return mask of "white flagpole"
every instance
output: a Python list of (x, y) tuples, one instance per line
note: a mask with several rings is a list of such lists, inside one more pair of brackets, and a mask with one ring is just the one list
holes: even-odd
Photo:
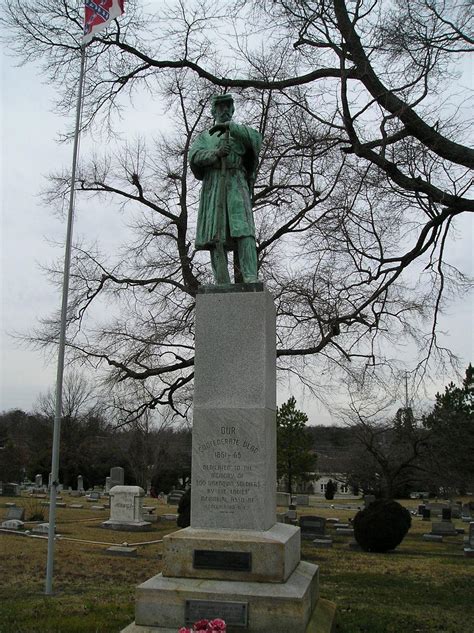
[(81, 60), (77, 101), (72, 165), (71, 184), (70, 190), (64, 265), (61, 314), (56, 387), (56, 393), (52, 451), (51, 482), (50, 490), (48, 543), (45, 594), (52, 595), (52, 584), (53, 576), (57, 488), (58, 484), (60, 432), (62, 411), (62, 398), (67, 320), (68, 298), (71, 259), (76, 173), (79, 145), (85, 62), (85, 46), (81, 45)]

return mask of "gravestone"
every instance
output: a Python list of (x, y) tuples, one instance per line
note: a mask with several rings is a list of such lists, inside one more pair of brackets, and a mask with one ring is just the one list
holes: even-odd
[(1, 523), (1, 527), (5, 529), (16, 530), (23, 528), (24, 524), (25, 523), (21, 520), (15, 519), (8, 519), (10, 520), (6, 520)]
[(470, 521), (471, 515), (471, 508), (469, 503), (464, 503), (462, 504), (461, 515), (464, 521), (464, 519), (469, 519)]
[(425, 507), (422, 510), (422, 520), (425, 521), (430, 521), (431, 519), (431, 511), (429, 508)]
[(2, 495), (11, 497), (12, 496), (20, 496), (20, 485), (15, 483), (3, 483), (2, 486)]
[(345, 528), (339, 527), (340, 528), (336, 528), (336, 533), (337, 535), (346, 536), (354, 536), (354, 529), (349, 527)]
[(309, 495), (296, 495), (295, 500), (296, 505), (299, 506), (309, 506)]
[(441, 518), (443, 509), (448, 509), (450, 506), (446, 503), (441, 503), (434, 502), (426, 504), (426, 506), (431, 512), (431, 518)]
[(81, 493), (85, 492), (84, 491), (83, 477), (82, 475), (78, 475), (77, 478), (77, 491), (79, 491)]
[(184, 490), (172, 490), (167, 496), (167, 504), (170, 505), (178, 505), (181, 499), (185, 492)]
[(462, 504), (458, 503), (455, 503), (451, 504), (451, 512), (452, 518), (459, 519), (461, 518)]
[(105, 482), (105, 493), (107, 494), (109, 493), (112, 486), (111, 483), (111, 477), (109, 476), (107, 476)]
[(136, 557), (137, 555), (137, 547), (119, 546), (112, 546), (105, 549), (109, 554), (117, 556)]
[(451, 522), (452, 514), (451, 508), (443, 508), (442, 511), (442, 520)]
[(203, 618), (221, 617), (231, 630), (244, 630), (249, 633), (291, 630), (305, 631), (315, 609), (318, 598), (318, 566), (300, 560), (300, 532), (299, 527), (276, 522), (276, 370), (275, 311), (271, 295), (257, 283), (212, 289), (196, 294), (196, 337), (193, 433), (191, 526), (164, 536), (162, 574), (155, 576), (138, 587), (136, 595), (135, 623), (123, 631), (172, 631)]
[(443, 542), (443, 536), (439, 534), (432, 534), (426, 533), (428, 534), (423, 534), (422, 538), (424, 541), (433, 542)]
[(442, 543), (443, 541), (443, 535), (441, 534), (423, 534), (423, 539), (424, 541), (428, 541), (432, 543)]
[(139, 531), (148, 531), (151, 527), (151, 523), (143, 520), (143, 512), (142, 508), (143, 504), (144, 490), (138, 486), (114, 486), (110, 491), (110, 517), (108, 521), (102, 523), (102, 527), (116, 530)]
[(91, 491), (87, 497), (87, 501), (91, 502), (95, 502), (100, 500), (101, 496), (99, 492), (97, 491)]
[(7, 520), (17, 520), (24, 521), (25, 517), (25, 510), (24, 508), (15, 506), (16, 507), (12, 507), (8, 508), (5, 518)]
[(319, 549), (327, 549), (332, 548), (333, 544), (333, 542), (332, 538), (326, 538), (328, 537), (324, 538), (319, 538), (315, 539), (312, 541), (313, 545), (314, 548)]
[(326, 533), (326, 519), (323, 517), (308, 515), (304, 515), (299, 518), (299, 524), (301, 532), (301, 538), (307, 538), (314, 539), (324, 537)]
[(112, 467), (110, 471), (110, 490), (115, 486), (124, 486), (124, 469), (121, 467)]
[(421, 516), (423, 515), (423, 511), (425, 508), (426, 507), (425, 504), (419, 504), (417, 510), (417, 514)]
[(49, 523), (44, 523), (37, 525), (32, 528), (32, 533), (40, 535), (48, 535), (49, 531)]
[(464, 548), (464, 552), (465, 556), (470, 557), (474, 557), (474, 522), (470, 522), (469, 527), (469, 533), (466, 547)]
[(277, 501), (276, 499), (277, 506), (286, 507), (288, 508), (291, 502), (291, 495), (288, 493), (281, 492), (277, 492), (276, 495)]
[(456, 530), (452, 523), (445, 521), (439, 522), (433, 522), (432, 525), (431, 534), (437, 535), (448, 536), (456, 536), (457, 534)]
[(42, 488), (43, 484), (43, 481), (42, 474), (36, 474), (35, 477), (35, 488)]

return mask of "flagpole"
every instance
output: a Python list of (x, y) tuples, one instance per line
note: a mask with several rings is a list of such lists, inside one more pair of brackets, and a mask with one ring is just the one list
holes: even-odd
[(75, 190), (77, 163), (79, 148), (79, 143), (83, 90), (85, 62), (85, 45), (81, 45), (81, 59), (78, 92), (76, 110), (76, 115), (73, 150), (72, 167), (65, 251), (62, 297), (60, 329), (57, 370), (55, 407), (53, 435), (50, 496), (49, 501), (49, 518), (47, 562), (45, 589), (45, 595), (53, 595), (52, 584), (53, 577), (56, 511), (57, 490), (59, 474), (59, 454), (63, 383), (67, 321), (68, 299), (73, 227)]

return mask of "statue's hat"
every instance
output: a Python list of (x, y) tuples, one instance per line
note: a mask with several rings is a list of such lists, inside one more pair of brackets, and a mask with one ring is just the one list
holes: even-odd
[(223, 102), (229, 101), (233, 102), (233, 98), (232, 94), (228, 93), (224, 93), (226, 94), (222, 94), (214, 95), (212, 98), (212, 105), (216, 105)]

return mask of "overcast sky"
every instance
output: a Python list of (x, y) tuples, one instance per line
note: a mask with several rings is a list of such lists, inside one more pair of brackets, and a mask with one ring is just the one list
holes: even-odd
[[(46, 358), (43, 353), (21, 346), (12, 335), (32, 329), (39, 318), (59, 309), (60, 298), (56, 290), (49, 285), (39, 266), (62, 256), (66, 225), (43, 205), (38, 194), (45, 185), (45, 175), (62, 167), (70, 167), (73, 146), (57, 144), (57, 135), (69, 122), (53, 113), (54, 93), (51, 87), (43, 85), (38, 70), (31, 66), (16, 68), (13, 59), (2, 56), (1, 79), (1, 245), (0, 316), (1, 374), (0, 411), (15, 408), (31, 410), (40, 394), (54, 385), (57, 357)], [(474, 359), (473, 294), (451, 306), (449, 314), (441, 320), (441, 329), (447, 334), (440, 340), (462, 358), (465, 365)], [(113, 247), (123, 233), (123, 219), (117, 217), (115, 209), (100, 206), (96, 203), (86, 206), (81, 203), (78, 208), (74, 231), (75, 236), (96, 237)], [(450, 245), (448, 256), (451, 262), (467, 273), (474, 274), (473, 253), (474, 240), (472, 218), (457, 219), (458, 240)], [(138, 111), (130, 112), (123, 125), (131, 135), (141, 131), (153, 134), (157, 131), (156, 102), (137, 103)], [(298, 403), (312, 414), (313, 422), (330, 422), (328, 415), (309, 397)], [(450, 374), (431, 385), (433, 394), (453, 378)], [(89, 139), (81, 144), (84, 154), (92, 147)], [(287, 398), (287, 390), (282, 387), (279, 402)]]

